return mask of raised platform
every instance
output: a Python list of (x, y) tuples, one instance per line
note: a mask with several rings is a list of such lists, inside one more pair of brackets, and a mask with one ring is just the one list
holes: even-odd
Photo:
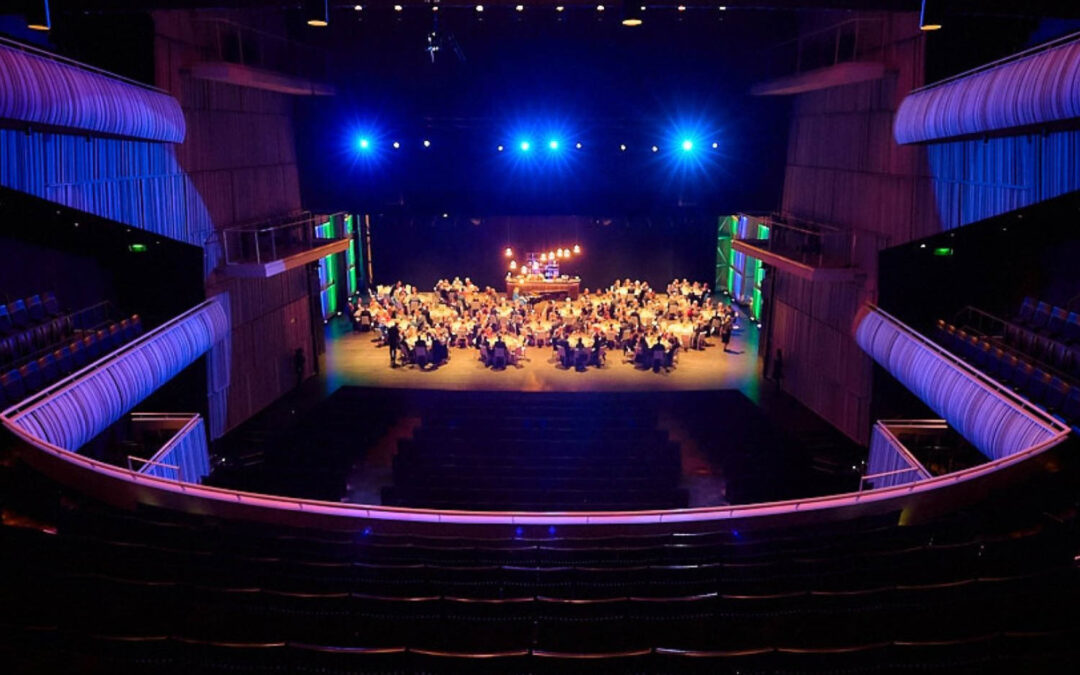
[(557, 279), (547, 280), (524, 280), (517, 278), (506, 278), (507, 295), (512, 296), (515, 290), (524, 295), (533, 295), (562, 298), (566, 297), (577, 298), (580, 292), (580, 279), (562, 280)]

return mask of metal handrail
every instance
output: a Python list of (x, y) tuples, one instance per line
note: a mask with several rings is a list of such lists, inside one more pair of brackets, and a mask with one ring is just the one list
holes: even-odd
[(959, 357), (915, 330), (875, 304), (867, 304), (867, 308), (879, 313), (894, 323), (898, 329), (969, 376), (985, 388), (999, 394), (1016, 408), (1036, 417), (1047, 426), (1056, 431), (1068, 432), (1070, 428), (1027, 399), (968, 364)]
[(909, 95), (928, 90), (996, 68), (1051, 49), (1073, 41), (1080, 40), (1080, 30), (1048, 41), (1016, 53), (963, 72), (923, 86), (912, 90)]
[(0, 44), (37, 56), (100, 75), (148, 90), (166, 95), (171, 95), (166, 91), (157, 87), (69, 58), (41, 48), (6, 37), (0, 36)]
[[(326, 240), (315, 233), (315, 227), (344, 216), (346, 212), (337, 212), (325, 215), (306, 213), (285, 222), (263, 223), (237, 226), (220, 230), (226, 265), (271, 262), (279, 259), (277, 248), (278, 244), (275, 234), (282, 233), (289, 230), (299, 231), (299, 243), (310, 247), (313, 240)], [(243, 248), (244, 242), (253, 243), (254, 259), (238, 258), (234, 260), (230, 250), (230, 237)], [(264, 247), (259, 239), (269, 237), (270, 250), (268, 259), (263, 259)]]
[[(183, 481), (181, 467), (177, 465), (166, 464), (152, 459), (145, 459), (131, 455), (127, 455), (127, 469), (139, 473), (147, 466), (158, 466), (175, 471), (177, 476), (176, 481)], [(145, 465), (136, 470), (132, 465), (132, 460), (141, 462)], [(160, 454), (160, 450), (154, 454), (156, 455)]]
[[(302, 71), (317, 69), (322, 70), (314, 75), (325, 76), (328, 69), (329, 55), (328, 50), (254, 27), (229, 19), (218, 17), (203, 17), (194, 19), (200, 23), (212, 26), (212, 33), (206, 35), (206, 42), (203, 46), (204, 53), (212, 50), (216, 52), (210, 55), (222, 61), (247, 66), (261, 67), (301, 76), (310, 76), (314, 73)], [(222, 27), (233, 32), (237, 39), (239, 61), (227, 59), (225, 46), (222, 41)], [(262, 47), (267, 40), (273, 42), (283, 49), (275, 54), (285, 58), (271, 59), (266, 58), (267, 53)], [(246, 41), (249, 49), (245, 50), (245, 35), (257, 37), (256, 47), (252, 47), (251, 38)], [(295, 67), (298, 63), (302, 66), (299, 69)]]
[(0, 412), (0, 417), (11, 417), (43, 400), (52, 396), (76, 381), (81, 379), (90, 372), (97, 369), (103, 364), (140, 347), (151, 340), (166, 332), (179, 323), (206, 309), (219, 300), (215, 297), (211, 297), (151, 330), (145, 332), (137, 338), (102, 356), (81, 369), (54, 383), (39, 392), (16, 403), (12, 406)]

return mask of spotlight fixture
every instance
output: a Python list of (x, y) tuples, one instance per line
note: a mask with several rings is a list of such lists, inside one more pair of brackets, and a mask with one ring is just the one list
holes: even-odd
[(430, 140), (424, 139), (423, 141), (423, 145), (425, 148), (429, 148), (431, 145), (431, 144)]
[(555, 7), (556, 12), (558, 12), (560, 13), (564, 11), (564, 6), (560, 5), (559, 5)]
[(481, 4), (477, 4), (475, 7), (475, 11), (481, 14), (484, 10), (484, 6)]
[(925, 31), (933, 31), (942, 29), (942, 4), (941, 0), (922, 0), (920, 14), (920, 30)]
[(573, 248), (573, 253), (576, 254), (580, 254), (581, 252), (581, 247), (577, 244), (575, 244)]
[(722, 12), (727, 10), (727, 7), (722, 5), (718, 7), (718, 11), (720, 11)]
[(399, 4), (397, 4), (393, 6), (394, 11), (397, 12), (402, 12), (403, 10), (403, 6)]
[(506, 247), (504, 253), (505, 256), (509, 258), (513, 256), (513, 252), (511, 247)]
[(521, 151), (525, 152), (529, 151), (531, 147), (531, 143), (526, 140), (525, 141), (521, 141), (519, 146)]
[(394, 141), (391, 146), (395, 149), (399, 149), (400, 148), (400, 144), (398, 141)]
[(503, 152), (504, 148), (504, 146), (502, 145), (498, 145), (497, 147), (497, 151), (499, 152)]
[(354, 11), (355, 11), (359, 12), (363, 10), (363, 6), (359, 4), (358, 4), (353, 7)]
[(677, 11), (681, 12), (685, 12), (686, 10), (687, 9), (685, 5), (678, 5), (677, 7)]
[(524, 10), (524, 5), (519, 4), (515, 6), (515, 11), (519, 12), (523, 12)]
[(659, 146), (653, 145), (651, 149), (654, 153), (658, 152), (659, 148), (657, 147)]
[(575, 146), (577, 149), (581, 149), (582, 148), (582, 144), (581, 142), (577, 142)]
[(548, 146), (550, 150), (556, 150), (559, 148), (559, 144), (557, 140), (556, 139), (552, 139), (548, 141)]
[(637, 9), (629, 3), (624, 2), (623, 7), (622, 19), (621, 21), (622, 25), (630, 27), (640, 26), (643, 22), (642, 13), (645, 9), (644, 5)]
[(601, 12), (605, 11), (605, 7), (603, 4), (599, 4), (595, 7), (597, 12)]
[(712, 144), (712, 148), (715, 149), (719, 148), (718, 147), (718, 142), (713, 142)]
[(686, 152), (690, 152), (693, 148), (693, 141), (690, 139), (684, 139), (681, 144), (682, 150)]
[(437, 5), (433, 5), (432, 7), (432, 11), (434, 12), (438, 12), (439, 10), (439, 6)]
[(620, 144), (619, 148), (621, 152), (622, 151), (626, 151), (627, 147), (625, 144)]
[[(328, 25), (329, 21), (329, 17), (328, 0), (305, 0), (303, 7), (306, 24), (315, 27), (324, 27)], [(45, 4), (47, 8), (47, 0)]]
[(358, 138), (357, 144), (360, 150), (365, 151), (369, 150), (371, 146), (369, 139), (365, 137)]
[(509, 264), (509, 269), (512, 270), (516, 270), (517, 268), (517, 264), (515, 260), (511, 260)]

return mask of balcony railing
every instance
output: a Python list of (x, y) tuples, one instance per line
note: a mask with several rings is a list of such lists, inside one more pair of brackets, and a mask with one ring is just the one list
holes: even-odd
[(827, 27), (800, 34), (797, 38), (776, 45), (765, 52), (765, 77), (769, 79), (792, 76), (841, 64), (867, 60), (880, 60), (879, 54), (885, 38), (885, 18), (881, 16), (864, 16), (845, 20)]
[(130, 413), (131, 446), (139, 449), (140, 456), (127, 455), (127, 468), (138, 473), (181, 481), (198, 482), (209, 473), (209, 461), (206, 437), (202, 419), (197, 413)]
[(335, 241), (334, 237), (318, 236), (317, 227), (344, 214), (318, 215), (308, 214), (293, 215), (286, 218), (263, 222), (257, 225), (239, 226), (222, 231), (222, 236), (226, 265), (264, 264), (306, 252), (318, 246)]
[(853, 232), (818, 224), (773, 215), (766, 218), (755, 218), (769, 228), (768, 239), (738, 238), (736, 240), (808, 267), (837, 269), (852, 267)]
[(322, 49), (225, 19), (215, 18), (205, 18), (198, 21), (207, 28), (201, 48), (203, 60), (211, 62), (224, 62), (266, 70), (306, 79), (324, 81), (328, 79), (328, 53)]

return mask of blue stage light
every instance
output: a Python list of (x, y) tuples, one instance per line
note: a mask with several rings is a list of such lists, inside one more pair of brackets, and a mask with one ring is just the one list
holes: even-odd
[(550, 150), (557, 150), (559, 147), (559, 143), (556, 139), (552, 139), (548, 141), (548, 146)]
[(357, 142), (357, 145), (360, 150), (365, 151), (369, 150), (371, 146), (369, 139), (365, 137), (360, 137)]
[(692, 139), (684, 139), (681, 144), (682, 150), (688, 152), (692, 150), (694, 145)]
[(530, 150), (531, 146), (530, 142), (526, 140), (520, 141), (519, 147), (522, 152), (527, 152)]

